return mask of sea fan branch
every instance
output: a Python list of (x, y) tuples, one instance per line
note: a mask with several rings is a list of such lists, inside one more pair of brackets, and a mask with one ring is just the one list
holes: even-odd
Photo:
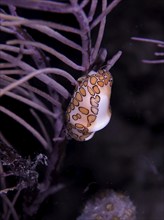
[(45, 126), (43, 122), (38, 115), (33, 109), (30, 109), (31, 113), (36, 120), (38, 124), (39, 125), (43, 135), (47, 142), (48, 143), (47, 147), (49, 154), (52, 150), (52, 146), (53, 148), (51, 138), (50, 137)]
[(112, 58), (113, 59), (110, 59), (107, 63), (106, 70), (109, 71), (117, 61), (120, 57), (122, 55), (122, 51), (118, 51)]
[[(64, 113), (68, 97), (70, 99), (69, 86), (75, 87), (78, 83), (69, 72), (70, 68), (72, 73), (87, 74), (90, 69), (96, 69), (101, 64), (105, 62), (107, 55), (107, 50), (101, 47), (102, 38), (103, 38), (106, 19), (106, 15), (122, 0), (113, 0), (110, 5), (107, 4), (108, 0), (100, 1), (100, 6), (98, 0), (70, 0), (66, 3), (58, 1), (50, 1), (41, 0), (37, 1), (31, 0), (26, 1), (20, 0), (1, 0), (0, 4), (8, 7), (7, 10), (0, 10), (0, 29), (3, 33), (3, 42), (0, 46), (0, 57), (3, 63), (0, 64), (0, 85), (1, 87), (0, 96), (6, 95), (3, 98), (4, 102), (0, 108), (0, 111), (13, 119), (30, 132), (39, 142), (48, 158), (48, 162), (43, 178), (36, 178), (31, 185), (30, 179), (28, 175), (22, 180), (24, 188), (31, 187), (35, 189), (29, 195), (25, 194), (26, 202), (20, 195), (21, 190), (17, 185), (12, 188), (8, 188), (8, 178), (13, 178), (18, 177), (16, 173), (7, 173), (3, 172), (3, 179), (6, 183), (3, 188), (5, 193), (9, 190), (16, 189), (14, 200), (16, 201), (18, 197), (23, 201), (23, 209), (22, 214), (26, 219), (30, 215), (36, 214), (39, 207), (49, 195), (63, 188), (58, 185), (58, 172), (64, 153), (67, 141), (65, 135), (65, 115)], [(14, 103), (19, 101), (23, 103), (23, 107), (27, 107), (28, 112), (32, 114), (32, 122), (28, 122), (29, 118), (14, 111), (10, 104), (10, 110), (4, 106), (10, 97), (13, 99)], [(8, 220), (10, 217), (17, 220), (18, 205), (8, 196), (9, 204), (2, 198), (2, 202), (6, 207), (3, 211), (3, 216)], [(122, 52), (118, 52), (107, 64), (106, 70), (109, 70), (119, 58)], [(21, 164), (35, 167), (30, 173), (40, 174), (36, 171), (36, 165), (32, 163), (27, 159), (23, 159)], [(55, 60), (59, 61), (59, 68), (51, 68), (51, 62), (56, 67)], [(94, 43), (92, 43), (92, 35), (98, 30)], [(47, 19), (54, 19), (51, 21), (45, 21), (45, 15)], [(70, 21), (66, 20), (70, 14)], [(55, 42), (59, 43), (56, 49)], [(38, 36), (44, 36), (41, 40)], [(59, 69), (62, 63), (63, 65), (62, 69)], [(30, 153), (33, 154), (33, 148)], [(60, 80), (64, 79), (61, 84)], [(1, 136), (3, 141), (6, 140)], [(97, 29), (93, 30), (97, 25)], [(35, 10), (41, 10), (36, 12)], [(65, 50), (70, 49), (70, 51)]]
[[(18, 190), (14, 197), (13, 201), (12, 202), (13, 208), (20, 194), (20, 191), (22, 190)], [(9, 209), (7, 213), (6, 214), (5, 219), (8, 220), (9, 220), (10, 216), (12, 212), (10, 209)]]
[[(33, 59), (35, 64), (37, 67), (38, 68), (42, 68), (46, 67), (46, 66), (48, 63), (47, 59), (43, 52), (44, 51), (39, 50), (39, 49), (29, 45), (28, 47), (27, 45), (27, 48), (32, 50), (33, 51), (31, 56), (32, 56)], [(12, 26), (11, 29), (15, 31), (15, 37), (16, 35), (17, 39), (22, 40), (29, 40), (33, 41), (33, 38), (28, 33), (28, 32), (20, 27)], [(20, 17), (17, 15), (16, 8), (16, 7), (12, 5), (9, 5), (9, 10), (12, 15), (13, 16), (15, 16)]]
[(17, 53), (23, 52), (22, 53), (27, 55), (31, 55), (33, 51), (32, 49), (23, 49), (23, 50), (22, 52), (20, 47), (12, 46), (4, 44), (0, 44), (0, 48), (1, 50), (5, 50)]
[(154, 54), (157, 56), (164, 56), (164, 52), (155, 52)]
[(91, 30), (99, 24), (104, 17), (105, 16), (109, 13), (117, 6), (120, 1), (121, 3), (121, 0), (113, 0), (113, 2), (109, 4), (110, 5), (106, 8), (107, 9), (103, 11), (105, 12), (103, 12), (92, 22), (91, 26)]
[(2, 194), (1, 196), (6, 204), (8, 205), (9, 209), (12, 214), (14, 220), (19, 220), (18, 214), (17, 213), (15, 209), (13, 204), (12, 203), (6, 195)]
[(0, 111), (9, 116), (19, 123), (33, 134), (37, 139), (44, 147), (46, 149), (47, 149), (47, 145), (48, 146), (46, 141), (38, 131), (36, 130), (29, 124), (23, 119), (11, 111), (6, 108), (2, 106), (0, 106)]
[[(80, 30), (73, 27), (68, 26), (66, 25), (60, 24), (53, 22), (41, 20), (33, 20), (27, 19), (17, 16), (10, 15), (6, 14), (0, 13), (0, 17), (1, 19), (10, 20), (8, 21), (3, 21), (3, 24), (6, 26), (11, 24), (10, 21), (11, 23), (12, 21), (12, 25), (16, 26), (21, 24), (22, 23), (26, 21), (27, 25), (28, 23), (33, 24), (35, 24), (47, 26), (53, 28), (57, 30), (65, 31), (66, 32), (70, 32), (75, 34), (79, 34), (80, 36), (81, 32)], [(12, 33), (15, 33), (13, 30)], [(1, 25), (0, 28), (2, 27)]]
[(89, 2), (91, 0), (83, 0), (80, 5), (80, 8), (84, 8)]
[[(152, 43), (157, 45), (157, 47), (162, 47), (163, 49), (164, 45), (164, 41), (157, 40), (153, 39), (142, 38), (138, 37), (133, 37), (130, 39), (137, 41)], [(143, 59), (142, 61), (143, 63), (154, 64), (159, 64), (164, 63), (164, 59), (156, 60), (149, 60)], [(164, 53), (160, 52), (155, 52), (154, 55), (157, 56), (164, 56)]]
[(35, 109), (37, 109), (37, 110), (42, 112), (43, 113), (48, 115), (54, 118), (56, 118), (54, 113), (50, 111), (44, 107), (38, 104), (37, 103), (30, 100), (19, 95), (15, 94), (11, 92), (6, 92), (5, 95), (6, 95), (21, 102), (26, 104), (30, 106)]
[(0, 25), (0, 32), (5, 32), (11, 34), (15, 34), (15, 31), (14, 31), (9, 28), (3, 27)]
[(18, 74), (22, 75), (24, 72), (24, 71), (17, 69), (14, 69), (10, 70), (0, 70), (0, 74), (7, 75), (14, 75), (12, 74), (16, 75), (14, 74), (20, 75)]
[(25, 3), (24, 1), (20, 0), (1, 0), (1, 4), (4, 5), (13, 5), (17, 7), (20, 7), (29, 9), (33, 9), (37, 10), (53, 12), (60, 13), (72, 13), (73, 7), (72, 8), (69, 4), (63, 3), (54, 2), (50, 1), (46, 1), (42, 0), (38, 1), (28, 0), (29, 1)]
[(67, 78), (67, 79), (71, 81), (72, 84), (76, 85), (77, 83), (73, 77), (65, 71), (61, 70), (62, 69), (52, 68), (44, 68), (46, 69), (42, 69), (37, 71), (32, 72), (13, 83), (1, 90), (0, 96), (4, 95), (6, 92), (11, 90), (32, 78), (38, 75), (39, 74), (48, 74), (48, 73), (60, 75)]
[[(97, 38), (95, 45), (93, 48), (93, 52), (92, 57), (93, 60), (92, 61), (93, 64), (98, 54), (101, 44), (104, 34), (105, 27), (106, 21), (106, 17), (105, 15), (100, 23), (100, 25)], [(104, 12), (107, 6), (107, 0), (102, 0), (102, 13)]]
[(81, 32), (81, 38), (83, 51), (82, 58), (82, 66), (85, 68), (81, 71), (87, 71), (89, 69), (90, 63), (90, 54), (91, 48), (90, 33), (90, 29), (88, 20), (86, 14), (84, 12), (77, 3), (71, 0), (70, 1), (75, 10), (72, 12), (76, 18), (80, 26)]
[(53, 55), (69, 66), (77, 70), (81, 70), (80, 71), (84, 70), (83, 66), (80, 66), (76, 64), (61, 53), (50, 47), (44, 44), (37, 42), (29, 41), (16, 40), (12, 40), (7, 42), (7, 44), (13, 45), (16, 44), (29, 45), (33, 46), (37, 48), (39, 48)]
[[(69, 94), (67, 90), (62, 86), (54, 80), (48, 76), (46, 75), (41, 74), (41, 75), (36, 76), (36, 78), (37, 78), (47, 85), (48, 86), (55, 90), (63, 96), (63, 97), (68, 98), (69, 96)], [(10, 61), (12, 63), (16, 63), (17, 65), (18, 66), (24, 70), (28, 72), (32, 72), (36, 70), (35, 69), (26, 63), (22, 61), (21, 61), (14, 57), (2, 51), (1, 50), (0, 55), (1, 59), (3, 59), (7, 61)]]
[(164, 63), (164, 59), (156, 60), (147, 60), (143, 59), (142, 61), (143, 63), (154, 64), (159, 64)]
[(29, 21), (31, 20), (24, 19), (19, 20), (21, 21), (17, 21), (11, 22), (13, 21), (7, 22), (6, 21), (2, 22), (1, 23), (2, 26), (8, 26), (10, 27), (15, 26), (19, 26), (24, 25), (22, 26), (28, 27), (32, 29), (38, 30), (38, 31), (43, 33), (48, 36), (53, 38), (68, 46), (73, 48), (82, 52), (82, 48), (79, 45), (65, 37), (61, 34), (56, 31), (55, 31), (51, 28), (44, 25), (38, 24), (34, 22)]
[[(18, 87), (14, 88), (19, 91), (21, 89), (23, 89), (21, 87), (25, 88), (30, 91), (34, 93), (35, 93), (43, 98), (47, 101), (54, 105), (54, 106), (58, 106), (60, 107), (61, 105), (62, 104), (53, 98), (48, 94), (38, 89), (37, 88), (25, 83), (22, 84)], [(14, 79), (5, 75), (1, 76), (0, 75), (1, 79), (2, 81), (2, 79), (7, 81), (11, 83), (18, 81)], [(27, 94), (29, 98), (29, 93), (27, 92), (26, 91), (26, 96)]]
[[(7, 63), (0, 63), (0, 69), (11, 68), (16, 67), (16, 65), (15, 64)], [(1, 75), (1, 71), (0, 73)]]
[(88, 21), (91, 22), (92, 21), (97, 7), (98, 1), (99, 0), (92, 0), (91, 3), (90, 12), (89, 10), (88, 17)]
[(130, 39), (143, 42), (147, 42), (157, 44), (162, 44), (163, 46), (164, 42), (164, 41), (157, 40), (153, 39), (142, 38), (138, 37), (133, 37)]

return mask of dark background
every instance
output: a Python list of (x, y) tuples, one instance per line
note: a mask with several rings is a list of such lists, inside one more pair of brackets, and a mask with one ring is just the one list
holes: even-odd
[[(108, 49), (108, 57), (111, 58), (118, 50), (122, 50), (123, 53), (120, 59), (111, 70), (114, 80), (111, 99), (112, 117), (110, 123), (102, 130), (96, 133), (90, 141), (80, 143), (72, 140), (67, 145), (59, 180), (67, 185), (65, 188), (53, 196), (49, 197), (42, 205), (36, 218), (46, 220), (56, 219), (57, 220), (74, 220), (80, 212), (82, 206), (88, 198), (96, 192), (105, 189), (112, 189), (123, 192), (130, 196), (136, 207), (138, 220), (164, 220), (164, 64), (145, 64), (140, 61), (143, 59), (158, 59), (152, 54), (156, 51), (163, 51), (154, 44), (132, 41), (130, 37), (140, 37), (151, 38), (159, 40), (164, 40), (164, 0), (123, 0), (113, 11), (107, 18), (106, 29), (102, 46)], [(22, 155), (27, 155), (31, 151), (30, 146), (35, 146), (33, 151), (38, 152), (39, 148), (33, 138), (30, 139), (19, 126), (4, 117), (2, 120), (4, 132), (12, 143), (17, 146)], [(26, 137), (18, 139), (13, 130), (21, 132), (21, 137)], [(21, 110), (22, 114), (26, 114), (26, 110)], [(22, 150), (19, 146), (23, 146)]]
[[(139, 0), (126, 0), (119, 4), (117, 7), (107, 18), (106, 32), (104, 37), (103, 46), (107, 47), (109, 57), (112, 57), (118, 50), (122, 50), (123, 54), (117, 64), (111, 70), (114, 80), (111, 102), (112, 112), (112, 117), (110, 122), (107, 127), (97, 133), (90, 141), (81, 143), (71, 141), (67, 148), (65, 164), (65, 172), (68, 178), (74, 180), (75, 184), (64, 192), (59, 198), (60, 203), (66, 206), (64, 212), (71, 216), (71, 210), (79, 206), (79, 199), (84, 199), (88, 196), (82, 191), (88, 186), (89, 195), (98, 190), (106, 188), (110, 188), (123, 191), (129, 195), (136, 206), (138, 220), (164, 220), (164, 64), (145, 64), (140, 61), (143, 59), (159, 59), (152, 54), (156, 51), (162, 51), (153, 44), (131, 41), (130, 37), (141, 37), (164, 40), (164, 1), (160, 0), (155, 1)], [(62, 214), (63, 206), (58, 206), (56, 213), (59, 219), (73, 219), (71, 218), (64, 218)]]

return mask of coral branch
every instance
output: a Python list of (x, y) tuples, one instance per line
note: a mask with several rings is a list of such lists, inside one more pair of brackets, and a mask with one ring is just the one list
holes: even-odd
[(12, 46), (4, 44), (0, 44), (0, 50), (5, 50), (17, 53), (21, 53), (22, 52), (23, 54), (30, 55), (32, 54), (33, 50), (29, 49), (24, 49), (23, 47), (23, 51), (21, 51), (21, 48), (20, 47)]
[(64, 3), (60, 3), (56, 2), (40, 0), (40, 1), (29, 0), (26, 2), (23, 0), (1, 0), (0, 4), (1, 3), (3, 5), (13, 5), (17, 7), (19, 7), (36, 10), (46, 11), (60, 13), (72, 13), (73, 7), (72, 7), (68, 4)]
[[(60, 107), (61, 105), (62, 104), (53, 98), (48, 94), (40, 90), (35, 87), (32, 86), (28, 84), (23, 83), (23, 84), (20, 85), (21, 87), (14, 88), (20, 92), (20, 90), (22, 90), (21, 86), (22, 87), (25, 88), (31, 92), (35, 93), (42, 97), (46, 100), (48, 101), (55, 106), (59, 106)], [(15, 82), (17, 81), (12, 78), (5, 75), (1, 76), (0, 77), (2, 82), (2, 79), (7, 81), (10, 82)], [(28, 97), (29, 97), (29, 93), (27, 91), (25, 95)], [(23, 89), (23, 95), (25, 91)]]
[(142, 60), (143, 63), (154, 64), (159, 64), (164, 63), (164, 59), (160, 59), (162, 60)]
[(31, 20), (23, 19), (23, 20), (21, 19), (20, 21), (8, 22), (4, 21), (6, 22), (1, 22), (1, 25), (4, 26), (8, 26), (10, 27), (15, 26), (19, 26), (24, 25), (22, 26), (28, 27), (32, 29), (34, 29), (45, 34), (46, 35), (55, 39), (66, 45), (82, 52), (82, 48), (79, 46), (81, 45), (79, 45), (65, 37), (61, 34), (56, 31), (55, 31), (51, 28), (44, 25), (39, 24), (29, 21)]
[(84, 8), (89, 2), (91, 0), (83, 0), (80, 5), (80, 8)]
[[(103, 65), (107, 57), (107, 50), (101, 46), (104, 33), (107, 14), (112, 11), (121, 0), (112, 0), (110, 5), (107, 0), (100, 1), (96, 0), (67, 0), (69, 1), (35, 0), (0, 0), (3, 9), (0, 9), (0, 30), (2, 33), (2, 44), (0, 44), (0, 57), (1, 61), (0, 68), (0, 96), (4, 96), (2, 100), (4, 100), (3, 104), (0, 108), (1, 112), (6, 115), (5, 119), (9, 116), (30, 132), (30, 135), (38, 140), (41, 148), (37, 148), (39, 154), (26, 146), (26, 143), (23, 147), (24, 151), (28, 158), (23, 158), (18, 152), (19, 146), (5, 146), (9, 143), (0, 132), (0, 137), (4, 145), (0, 147), (0, 170), (2, 187), (0, 192), (2, 208), (0, 207), (1, 216), (6, 220), (12, 219), (16, 220), (30, 217), (35, 218), (39, 217), (37, 212), (40, 206), (46, 198), (64, 188), (67, 184), (60, 184), (59, 170), (65, 154), (65, 147), (67, 143), (65, 132), (65, 115), (64, 111), (67, 104), (67, 99), (70, 97), (69, 88), (77, 86), (78, 82), (74, 79), (73, 74), (77, 73), (85, 75), (91, 70)], [(29, 118), (17, 112), (14, 107), (10, 105), (10, 109), (5, 106), (12, 97), (14, 103), (22, 102), (26, 110), (33, 116)], [(107, 71), (111, 68), (120, 57), (121, 53), (120, 50), (111, 60), (107, 62)], [(37, 165), (39, 161), (46, 166), (42, 171)], [(37, 154), (36, 160), (31, 160), (32, 154)], [(125, 216), (131, 214), (131, 210), (126, 210)], [(95, 37), (94, 44), (92, 40), (93, 33)], [(44, 151), (45, 155), (40, 154), (40, 151)], [(50, 68), (51, 63), (53, 63), (54, 68)], [(70, 15), (70, 21), (66, 20)], [(62, 69), (56, 67), (62, 65)], [(56, 48), (56, 42), (59, 43)], [(97, 26), (97, 30), (93, 28)], [(59, 64), (55, 62), (59, 60)], [(6, 135), (5, 131), (1, 131)]]
[(157, 40), (144, 38), (137, 37), (133, 37), (130, 39), (143, 42), (147, 42), (157, 44), (164, 44), (164, 41)]
[[(152, 43), (157, 45), (157, 47), (162, 47), (163, 49), (164, 45), (164, 41), (157, 40), (153, 39), (141, 38), (137, 37), (133, 37), (130, 39), (137, 41)], [(149, 60), (143, 59), (142, 61), (143, 63), (152, 64), (159, 64), (164, 63), (164, 60), (163, 59), (157, 60)], [(157, 56), (164, 56), (164, 53), (160, 52), (155, 52), (154, 55)]]
[(31, 110), (30, 110), (32, 114), (36, 120), (40, 127), (45, 139), (46, 139), (46, 140), (48, 144), (47, 146), (49, 154), (52, 150), (52, 142), (47, 130), (43, 122), (38, 115), (32, 108)]
[[(13, 201), (12, 202), (13, 208), (20, 194), (21, 189), (20, 191), (19, 189), (14, 197)], [(6, 214), (6, 215), (5, 219), (8, 220), (9, 220), (11, 213), (12, 213), (10, 209)]]
[(17, 74), (20, 75), (18, 74), (22, 75), (24, 72), (24, 71), (17, 69), (13, 69), (11, 70), (0, 70), (0, 75), (10, 75), (15, 74), (13, 75)]
[(90, 12), (89, 10), (88, 17), (88, 21), (91, 22), (92, 21), (95, 14), (96, 8), (97, 8), (98, 0), (92, 0), (91, 3)]
[(101, 22), (101, 21), (104, 17), (105, 16), (113, 10), (118, 4), (119, 2), (120, 4), (121, 0), (113, 0), (112, 4), (111, 2), (110, 4), (106, 9), (105, 11), (100, 14), (97, 18), (98, 19), (95, 19), (91, 25), (91, 30)]
[(164, 52), (155, 52), (155, 54), (154, 52), (155, 56), (164, 56)]
[(48, 115), (54, 118), (56, 118), (55, 114), (47, 109), (45, 107), (38, 104), (37, 103), (30, 100), (19, 95), (15, 94), (11, 92), (7, 92), (4, 94), (15, 99), (30, 106), (35, 109), (37, 109), (37, 110), (42, 112), (43, 113)]
[[(105, 27), (106, 21), (106, 17), (105, 15), (100, 23), (100, 25), (97, 38), (93, 51), (92, 58), (92, 62), (93, 64), (98, 54), (101, 44), (104, 34)], [(102, 13), (104, 12), (107, 6), (107, 0), (103, 0), (102, 3)]]
[(122, 55), (122, 51), (118, 51), (113, 57), (112, 59), (107, 62), (107, 65), (106, 70), (108, 70), (108, 72), (117, 61), (120, 57)]
[[(69, 94), (67, 90), (62, 86), (54, 80), (51, 78), (45, 75), (42, 74), (35, 77), (37, 78), (43, 82), (45, 84), (55, 90), (59, 93), (66, 98), (70, 97), (69, 96)], [(14, 57), (2, 51), (0, 51), (0, 55), (1, 59), (3, 59), (7, 61), (10, 61), (12, 63), (16, 63), (18, 67), (19, 66), (22, 69), (28, 72), (32, 72), (36, 70), (35, 69), (26, 63), (22, 61), (21, 61)], [(3, 92), (1, 95), (4, 94)], [(13, 85), (12, 86), (14, 89)], [(21, 83), (23, 83), (22, 81)]]
[(82, 56), (82, 66), (85, 68), (81, 71), (87, 71), (89, 69), (90, 63), (90, 54), (91, 48), (90, 33), (90, 29), (88, 20), (86, 14), (82, 11), (80, 7), (76, 2), (72, 1), (71, 2), (73, 7), (77, 9), (72, 12), (76, 18), (80, 26), (81, 32), (81, 38), (83, 51)]
[[(66, 25), (53, 22), (41, 20), (37, 20), (27, 19), (17, 16), (8, 15), (1, 13), (0, 12), (0, 17), (1, 19), (5, 19), (5, 20), (4, 22), (3, 20), (3, 25), (6, 26), (11, 26), (11, 23), (12, 21), (12, 25), (16, 26), (19, 25), (24, 24), (22, 23), (29, 24), (33, 24), (31, 25), (35, 24), (42, 25), (53, 28), (57, 30), (65, 31), (66, 32), (70, 32), (75, 34), (79, 34), (80, 36), (81, 32), (80, 30), (73, 27), (68, 26)], [(11, 30), (11, 33), (15, 33), (15, 32)], [(6, 28), (1, 26), (0, 26), (0, 28)], [(7, 20), (9, 20), (11, 22), (6, 21)], [(0, 23), (2, 23), (1, 21)], [(10, 32), (10, 29), (9, 30)]]
[(8, 205), (9, 209), (11, 212), (14, 220), (19, 220), (18, 214), (17, 213), (12, 203), (8, 198), (6, 195), (1, 195), (1, 196), (6, 204)]
[[(0, 96), (4, 95), (6, 92), (11, 90), (25, 82), (26, 82), (30, 79), (40, 74), (48, 74), (48, 73), (60, 75), (67, 78), (69, 80), (70, 80), (73, 85), (76, 85), (77, 83), (73, 77), (65, 71), (61, 70), (62, 69), (52, 68), (46, 68), (44, 69), (43, 69), (30, 73), (24, 77), (23, 77), (19, 80), (18, 80), (15, 82), (14, 82), (3, 89), (1, 89)], [(63, 91), (65, 91), (64, 86), (63, 88), (59, 83), (58, 86), (59, 88), (59, 84), (61, 89), (62, 88)]]
[(11, 34), (15, 34), (15, 31), (14, 31), (9, 28), (3, 27), (0, 25), (0, 32), (5, 32)]
[(2, 106), (0, 106), (0, 111), (9, 116), (19, 123), (33, 134), (37, 139), (44, 147), (46, 150), (47, 148), (47, 144), (46, 140), (42, 137), (43, 136), (29, 124), (23, 119), (17, 115), (6, 108)]
[(77, 70), (83, 71), (85, 69), (81, 66), (79, 66), (65, 56), (54, 49), (44, 44), (37, 42), (28, 41), (16, 40), (10, 40), (12, 41), (8, 41), (7, 44), (13, 45), (15, 44), (30, 45), (41, 49), (53, 55), (69, 66)]

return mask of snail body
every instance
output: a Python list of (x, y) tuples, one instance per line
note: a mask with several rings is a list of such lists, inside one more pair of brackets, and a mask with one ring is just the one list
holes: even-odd
[(70, 135), (74, 139), (78, 141), (86, 141), (92, 138), (95, 132), (102, 129), (109, 123), (111, 116), (110, 101), (112, 82), (112, 77), (110, 73), (105, 70), (99, 70), (96, 72), (92, 70), (86, 77), (82, 77), (77, 80), (79, 84), (76, 88), (74, 92), (73, 96), (68, 106), (66, 113), (67, 129), (69, 137)]

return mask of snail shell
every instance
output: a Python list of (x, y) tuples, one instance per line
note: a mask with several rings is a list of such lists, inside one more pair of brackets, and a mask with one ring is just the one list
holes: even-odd
[(92, 138), (95, 132), (102, 129), (109, 123), (111, 116), (110, 102), (112, 82), (112, 77), (110, 73), (105, 70), (99, 70), (96, 72), (92, 70), (86, 77), (82, 77), (78, 79), (79, 84), (75, 90), (72, 98), (68, 106), (66, 113), (67, 129), (69, 137), (70, 135), (74, 139), (78, 141), (86, 141)]

